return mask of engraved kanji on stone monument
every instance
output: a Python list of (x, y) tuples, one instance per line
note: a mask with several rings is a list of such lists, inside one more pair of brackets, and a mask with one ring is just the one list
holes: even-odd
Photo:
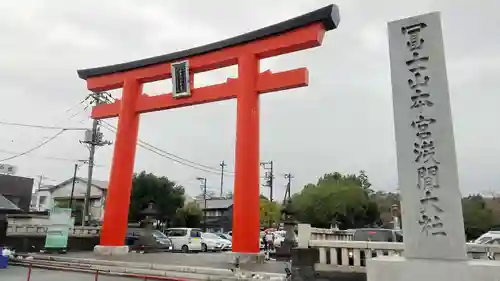
[(460, 194), (448, 87), (439, 12), (428, 14), (388, 23), (396, 141), (397, 145), (399, 182), (402, 198), (402, 213), (403, 231), (405, 238), (405, 248), (404, 255), (409, 258), (433, 258), (461, 260), (466, 258), (464, 229)]

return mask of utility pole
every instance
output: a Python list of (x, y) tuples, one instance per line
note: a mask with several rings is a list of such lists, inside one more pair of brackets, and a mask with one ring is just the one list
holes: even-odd
[(288, 184), (287, 182), (286, 189), (284, 199), (284, 204), (288, 201), (290, 200), (291, 196), (291, 180), (294, 178), (292, 174), (290, 173), (288, 173), (284, 175), (285, 179), (288, 179)]
[(273, 161), (269, 161), (267, 162), (261, 162), (260, 165), (266, 170), (265, 174), (265, 178), (266, 182), (263, 186), (265, 186), (269, 187), (269, 198), (270, 202), (273, 202), (273, 182), (274, 178), (273, 167)]
[(220, 165), (221, 169), (221, 173), (220, 186), (220, 196), (222, 199), (223, 195), (223, 188), (224, 172), (224, 168), (227, 166), (224, 161), (221, 161)]
[(204, 224), (203, 229), (204, 227), (204, 232), (206, 232), (207, 226), (207, 218), (206, 214), (207, 210), (207, 179), (203, 177), (197, 177), (197, 181), (198, 179), (200, 181), (202, 185), (201, 186), (203, 190), (204, 205), (203, 216)]
[(43, 175), (39, 175), (39, 177), (37, 191), (39, 191), (42, 185), (44, 177)]
[[(75, 163), (74, 168), (74, 173), (73, 177), (71, 193), (70, 196), (69, 209), (72, 210), (73, 202), (74, 192), (76, 181), (77, 171), (79, 167), (79, 164), (77, 163)], [(88, 162), (85, 160), (78, 160), (78, 162), (80, 162), (84, 164)]]
[(74, 168), (74, 173), (72, 183), (72, 187), (70, 197), (69, 208), (71, 211), (72, 213), (72, 208), (73, 200), (74, 190), (76, 181), (76, 177), (78, 168), (78, 163), (75, 163)]
[[(89, 217), (90, 201), (90, 196), (92, 184), (92, 179), (94, 164), (94, 160), (96, 148), (102, 146), (111, 144), (111, 141), (103, 141), (103, 135), (100, 131), (99, 124), (100, 126), (100, 121), (94, 118), (91, 132), (87, 131), (85, 139), (82, 143), (84, 143), (88, 146), (89, 150), (88, 171), (87, 186), (85, 195), (84, 208), (82, 216), (82, 226), (84, 226), (87, 221)], [(95, 105), (106, 103), (111, 103), (112, 98), (108, 93), (104, 92), (98, 92), (96, 93), (91, 93), (89, 97), (93, 98), (92, 103)]]
[(39, 191), (42, 185), (42, 184), (44, 177), (43, 175), (39, 175), (38, 178), (39, 176), (38, 183), (38, 187), (37, 185), (35, 193), (36, 195), (36, 202), (35, 206), (38, 212), (39, 210), (40, 212), (39, 195)]

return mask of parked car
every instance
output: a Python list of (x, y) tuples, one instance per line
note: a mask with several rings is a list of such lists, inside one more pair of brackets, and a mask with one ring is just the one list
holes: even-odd
[(385, 242), (403, 242), (403, 236), (400, 230), (389, 229), (373, 228), (363, 228), (359, 229), (354, 229), (353, 241), (364, 241)]
[[(362, 228), (360, 229), (353, 229), (353, 241), (379, 242), (403, 242), (403, 236), (401, 231), (392, 229), (370, 228)], [(349, 265), (353, 265), (355, 255), (353, 251), (349, 249), (348, 255), (349, 261)], [(365, 251), (360, 251), (361, 265), (364, 266), (366, 265), (366, 260)], [(374, 251), (371, 252), (372, 257), (376, 257), (377, 253)], [(388, 255), (388, 251), (382, 251), (383, 255)], [(338, 250), (338, 260), (342, 259), (340, 258), (341, 254)]]
[(274, 242), (273, 240), (274, 247), (276, 247), (277, 248), (282, 246), (285, 238), (286, 232), (284, 231), (275, 231), (274, 233), (273, 231), (274, 237)]
[(491, 230), (478, 237), (475, 241), (474, 239), (473, 243), (478, 244), (498, 244), (493, 242), (492, 241), (492, 240), (497, 241), (500, 239), (500, 231), (491, 231)]
[(212, 233), (202, 233), (201, 238), (202, 236), (202, 250), (203, 252), (212, 251), (219, 251), (232, 249), (232, 242), (228, 240), (222, 238), (216, 234)]
[(232, 236), (228, 234), (222, 233), (216, 233), (216, 235), (217, 235), (221, 238), (227, 240), (232, 241)]
[(166, 230), (166, 236), (171, 239), (173, 246), (173, 251), (181, 251), (185, 253), (190, 252), (197, 252), (202, 251), (202, 240), (201, 235), (202, 231), (200, 229), (188, 228), (171, 228)]
[(131, 250), (150, 251), (171, 251), (173, 248), (173, 244), (171, 240), (163, 233), (157, 230), (153, 230), (149, 232), (151, 236), (147, 237), (145, 235), (145, 229), (128, 229), (126, 235), (126, 239), (125, 244), (130, 247)]

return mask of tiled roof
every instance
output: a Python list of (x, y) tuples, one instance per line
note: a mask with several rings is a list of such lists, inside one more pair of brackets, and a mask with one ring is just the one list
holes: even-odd
[[(99, 188), (103, 189), (107, 189), (109, 184), (109, 182), (108, 181), (96, 180), (93, 179), (92, 181), (92, 185), (93, 185)], [(87, 182), (87, 178), (83, 178), (80, 180), (85, 180), (83, 181)]]
[[(208, 199), (207, 202), (207, 210), (210, 209), (226, 209), (230, 208), (233, 204), (233, 200), (231, 199)], [(196, 202), (202, 210), (203, 208), (204, 210), (204, 200), (202, 199), (197, 199)]]
[(40, 191), (48, 190), (49, 191), (54, 188), (54, 185), (44, 185), (40, 187), (39, 190)]
[[(109, 183), (110, 182), (106, 181), (92, 179), (92, 185), (98, 188), (105, 190), (107, 190)], [(65, 185), (72, 182), (74, 178), (70, 178), (46, 190), (50, 190), (51, 191), (58, 188), (63, 185)], [(87, 178), (81, 178), (77, 177), (76, 180), (78, 181), (82, 181), (86, 183), (88, 182)]]

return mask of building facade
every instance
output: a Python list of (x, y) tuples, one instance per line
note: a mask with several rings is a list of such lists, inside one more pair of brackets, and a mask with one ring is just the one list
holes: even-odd
[[(87, 179), (77, 177), (75, 180), (74, 190), (73, 187), (73, 178), (71, 178), (53, 186), (42, 186), (36, 193), (36, 204), (35, 204), (37, 211), (44, 211), (49, 210), (55, 206), (63, 206), (67, 207), (71, 198), (73, 198), (72, 206), (74, 210), (83, 207), (87, 185)], [(104, 207), (108, 185), (107, 181), (92, 180), (90, 196), (90, 210), (91, 220), (102, 221), (104, 214)], [(73, 197), (71, 195), (73, 189)]]
[(196, 202), (202, 211), (206, 216), (206, 224), (203, 218), (201, 224), (204, 229), (206, 226), (206, 231), (211, 232), (227, 232), (232, 230), (233, 210), (233, 199), (222, 199), (214, 198), (212, 199), (206, 199), (206, 209), (205, 206), (205, 200), (201, 199), (197, 199)]

